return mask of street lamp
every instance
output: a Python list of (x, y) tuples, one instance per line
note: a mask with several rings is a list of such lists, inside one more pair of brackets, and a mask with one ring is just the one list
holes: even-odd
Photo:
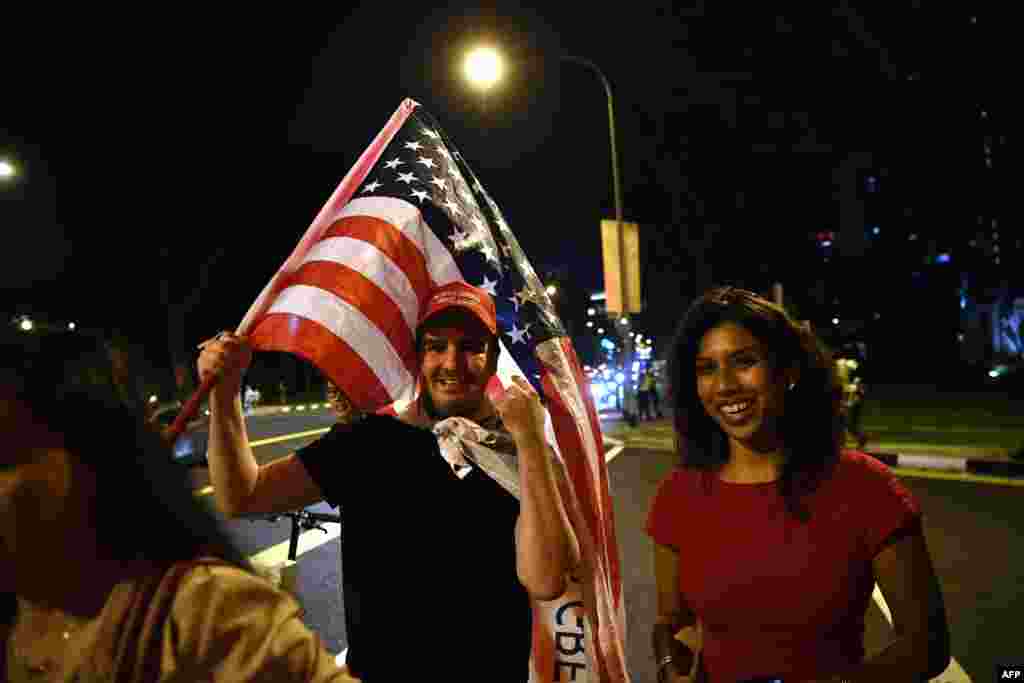
[[(560, 54), (558, 59), (581, 65), (593, 71), (601, 82), (606, 94), (607, 104), (615, 215), (618, 237), (620, 258), (624, 258), (625, 248), (622, 224), (623, 216), (621, 183), (617, 151), (613, 96), (612, 90), (608, 79), (596, 64), (588, 59), (574, 55)], [(465, 64), (465, 71), (470, 82), (482, 89), (490, 88), (502, 76), (501, 59), (496, 50), (490, 47), (479, 47), (468, 53)], [(632, 339), (627, 336), (625, 327), (620, 333), (624, 349), (624, 365), (631, 361), (633, 350)], [(624, 413), (629, 416), (628, 408), (632, 403), (632, 383), (627, 381), (624, 387)], [(628, 313), (623, 310), (622, 325), (628, 327)], [(635, 418), (630, 417), (630, 423), (635, 425)]]
[(492, 47), (479, 47), (468, 53), (464, 65), (464, 71), (468, 80), (477, 87), (485, 90), (490, 88), (501, 78), (503, 70), (500, 54)]
[(17, 170), (13, 163), (6, 159), (0, 159), (0, 180), (5, 180), (13, 178), (17, 174)]

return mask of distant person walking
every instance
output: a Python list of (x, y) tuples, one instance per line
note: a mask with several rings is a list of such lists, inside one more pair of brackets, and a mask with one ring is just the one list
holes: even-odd
[(861, 426), (862, 411), (864, 399), (866, 392), (866, 386), (862, 380), (856, 373), (859, 366), (858, 361), (852, 358), (838, 358), (836, 362), (836, 371), (842, 386), (841, 417), (844, 427), (843, 438), (853, 437), (859, 449), (863, 449), (867, 442), (867, 437)]
[(645, 372), (640, 384), (638, 393), (639, 415), (640, 419), (653, 419), (662, 417), (656, 385), (656, 379), (652, 370), (648, 368)]
[(650, 395), (646, 376), (644, 376), (638, 386), (637, 391), (637, 416), (639, 421), (642, 421), (650, 415)]

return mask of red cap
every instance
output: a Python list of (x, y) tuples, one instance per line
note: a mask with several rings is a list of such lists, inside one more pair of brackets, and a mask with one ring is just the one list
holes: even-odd
[(491, 333), (497, 335), (496, 311), (493, 299), (486, 291), (468, 284), (462, 281), (455, 281), (438, 288), (433, 292), (427, 302), (425, 310), (420, 318), (418, 326), (423, 324), (428, 318), (444, 310), (457, 307), (467, 310), (480, 320)]

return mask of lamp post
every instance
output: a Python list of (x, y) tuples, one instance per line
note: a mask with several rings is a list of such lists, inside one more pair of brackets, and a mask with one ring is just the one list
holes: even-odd
[[(618, 160), (613, 95), (609, 80), (596, 64), (590, 60), (582, 57), (562, 54), (559, 59), (582, 65), (595, 73), (601, 82), (606, 92), (615, 213), (617, 228), (621, 278), (625, 276), (625, 248), (622, 224), (623, 217), (621, 181)], [(633, 339), (630, 333), (630, 324), (627, 300), (623, 291), (623, 309), (619, 323), (615, 326), (619, 334), (623, 350), (623, 361), (625, 380), (623, 384), (623, 416), (633, 426), (637, 426), (632, 376), (633, 354), (634, 356)]]
[[(573, 55), (561, 54), (558, 59), (581, 65), (593, 71), (601, 82), (606, 92), (611, 158), (614, 202), (618, 236), (620, 259), (625, 259), (625, 248), (622, 224), (623, 215), (621, 182), (619, 168), (614, 113), (613, 93), (608, 79), (596, 64), (588, 59)], [(503, 70), (499, 53), (492, 47), (479, 47), (468, 53), (464, 65), (464, 72), (469, 81), (477, 87), (486, 90), (493, 86), (501, 77)], [(628, 310), (620, 312), (621, 322), (615, 325), (623, 345), (623, 360), (625, 380), (623, 386), (623, 415), (631, 425), (636, 426), (635, 405), (632, 378), (633, 341), (630, 335)], [(620, 272), (625, 273), (624, 263), (620, 265)], [(624, 309), (629, 307), (624, 300)]]

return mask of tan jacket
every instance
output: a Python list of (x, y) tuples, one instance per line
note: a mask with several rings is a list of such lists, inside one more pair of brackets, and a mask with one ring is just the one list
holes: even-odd
[(238, 683), (256, 681), (358, 683), (340, 668), (318, 639), (301, 621), (302, 609), (294, 598), (258, 577), (219, 560), (209, 559), (178, 563), (164, 573), (117, 584), (98, 617), (62, 628), (59, 613), (21, 613), (6, 642), (6, 679), (10, 683), (53, 681), (64, 683), (94, 683), (100, 681), (122, 683)]

